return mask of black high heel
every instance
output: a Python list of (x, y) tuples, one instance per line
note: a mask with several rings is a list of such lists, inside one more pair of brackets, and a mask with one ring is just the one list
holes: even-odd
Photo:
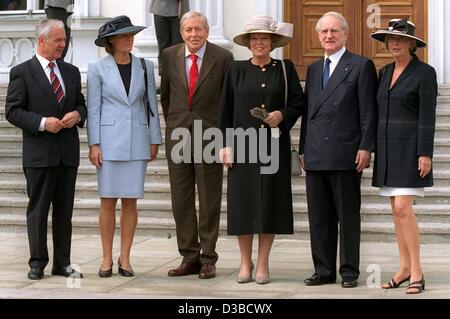
[(102, 270), (100, 266), (100, 268), (98, 272), (99, 277), (102, 278), (107, 278), (112, 277), (112, 273), (113, 263), (111, 263), (111, 265), (110, 269), (109, 269), (105, 271)]
[(134, 273), (133, 269), (128, 270), (124, 269), (121, 267), (120, 258), (118, 260), (118, 272), (121, 276), (128, 277), (133, 277), (134, 275)]
[[(409, 284), (406, 290), (406, 294), (417, 294), (422, 293), (425, 289), (425, 282), (424, 277), (422, 274), (422, 279), (418, 281), (412, 282)], [(409, 291), (413, 289), (415, 290), (410, 292)]]
[(381, 287), (384, 289), (389, 289), (398, 288), (404, 283), (411, 280), (410, 279), (411, 276), (409, 275), (408, 277), (404, 279), (397, 283), (394, 278), (394, 277), (387, 283), (388, 285), (388, 287), (384, 286)]

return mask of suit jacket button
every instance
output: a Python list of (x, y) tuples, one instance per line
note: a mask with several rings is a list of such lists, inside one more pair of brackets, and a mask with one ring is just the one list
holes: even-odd
[(264, 84), (261, 84), (261, 87), (264, 88), (266, 87), (266, 84), (262, 83)]
[(327, 122), (328, 124), (332, 122), (330, 120), (326, 120), (326, 124)]
[(330, 139), (327, 137), (325, 137), (325, 141), (328, 141)]

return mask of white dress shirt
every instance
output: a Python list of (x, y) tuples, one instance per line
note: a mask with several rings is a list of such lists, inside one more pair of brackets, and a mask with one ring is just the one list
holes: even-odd
[[(49, 63), (52, 62), (54, 63), (54, 71), (60, 82), (60, 84), (65, 96), (66, 92), (64, 82), (60, 71), (56, 60), (50, 61), (43, 57), (37, 53), (36, 52), (36, 57), (41, 65), (49, 81), (49, 83), (51, 83), (50, 72), (51, 72), (51, 68), (49, 67)], [(39, 131), (44, 131), (45, 127), (46, 117), (43, 117), (40, 122)], [(78, 123), (80, 122), (81, 118), (80, 114), (78, 114), (79, 116)]]
[[(186, 75), (188, 83), (188, 88), (189, 86), (189, 78), (190, 70), (192, 63), (190, 56), (192, 54), (188, 49), (186, 45), (185, 52), (185, 59), (186, 71)], [(204, 45), (204, 46), (198, 50), (195, 54), (196, 56), (197, 54), (197, 59), (198, 71), (200, 75), (200, 71), (205, 52), (206, 48), (206, 41)]]
[[(54, 69), (55, 73), (60, 81), (64, 94), (66, 94), (64, 83), (60, 72), (56, 60), (50, 61), (36, 53), (36, 56), (42, 67), (50, 83), (51, 83), (50, 76), (51, 68), (47, 65), (51, 62), (53, 62), (55, 65)], [(39, 131), (44, 131), (45, 127), (46, 117), (41, 118), (41, 122), (39, 127)]]
[(346, 51), (345, 45), (344, 47), (335, 53), (329, 56), (328, 57), (325, 53), (324, 64), (327, 58), (329, 58), (331, 62), (330, 65), (330, 79), (332, 75), (340, 60)]

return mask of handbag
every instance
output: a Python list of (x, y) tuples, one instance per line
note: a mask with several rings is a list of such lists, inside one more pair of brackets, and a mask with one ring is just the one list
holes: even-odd
[[(291, 176), (298, 176), (302, 175), (302, 170), (300, 160), (299, 152), (295, 148), (292, 143), (292, 139), (290, 139), (291, 147)], [(280, 60), (283, 68), (283, 72), (285, 84), (285, 108), (287, 104), (288, 92), (288, 86), (286, 70), (285, 64), (284, 60)]]
[(144, 72), (145, 92), (143, 98), (144, 106), (144, 110), (146, 118), (146, 122), (148, 127), (150, 126), (150, 114), (153, 118), (154, 114), (151, 109), (149, 100), (148, 95), (148, 85), (147, 70), (145, 60), (144, 58), (140, 58), (141, 64), (144, 71)]

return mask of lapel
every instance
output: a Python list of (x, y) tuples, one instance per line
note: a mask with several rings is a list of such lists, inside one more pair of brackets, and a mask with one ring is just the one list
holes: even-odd
[(45, 93), (54, 106), (59, 110), (61, 109), (57, 103), (55, 95), (52, 90), (51, 87), (50, 83), (39, 61), (35, 55), (31, 60), (31, 66), (30, 71), (31, 75), (35, 81), (41, 88), (44, 93), (45, 91)]
[[(131, 104), (132, 100), (138, 96), (139, 91), (143, 84), (145, 87), (144, 75), (144, 71), (141, 64), (140, 58), (137, 57), (132, 54), (131, 55), (131, 62), (132, 64), (130, 87), (128, 98)], [(149, 76), (148, 73), (147, 76)]]
[[(115, 61), (112, 55), (108, 55), (105, 59), (105, 63), (107, 71), (106, 73), (108, 82), (114, 84), (112, 85), (116, 87), (116, 92), (121, 99), (127, 104), (129, 104), (129, 100), (119, 71)], [(131, 83), (130, 86), (131, 88)]]
[[(413, 58), (406, 68), (402, 73), (394, 84), (389, 90), (390, 91), (392, 90), (404, 80), (408, 78), (415, 70), (419, 62), (419, 61), (416, 55)], [(394, 68), (395, 63), (393, 64), (392, 65), (392, 69), (390, 79), (392, 79), (392, 75)], [(390, 86), (390, 82), (388, 85)]]
[(73, 89), (71, 87), (72, 82), (71, 80), (69, 68), (67, 68), (65, 63), (63, 62), (57, 61), (58, 67), (60, 71), (64, 85), (65, 89), (65, 96), (63, 100), (63, 108), (67, 106), (68, 101), (70, 101), (71, 94), (73, 93)]
[(207, 41), (205, 53), (203, 59), (202, 64), (199, 75), (194, 92), (194, 95), (198, 89), (209, 73), (215, 64), (216, 62), (216, 58), (214, 52), (211, 52), (210, 43), (208, 42)]
[[(351, 53), (347, 50), (341, 58), (339, 62), (331, 76), (326, 87), (322, 92), (319, 97), (316, 104), (314, 105), (314, 109), (311, 115), (311, 119), (315, 116), (320, 109), (328, 98), (336, 89), (347, 77), (351, 73), (353, 66), (351, 59)], [(323, 70), (319, 67), (316, 71), (316, 77), (317, 75), (320, 82), (322, 78), (322, 74)], [(323, 69), (323, 62), (322, 64), (321, 64)], [(320, 75), (318, 74), (320, 70)]]
[(394, 69), (394, 63), (390, 63), (392, 64), (388, 64), (384, 70), (382, 75), (381, 76), (379, 85), (381, 93), (382, 92), (389, 92), (390, 90), (390, 85)]
[(176, 54), (175, 61), (176, 68), (179, 74), (180, 80), (182, 81), (180, 81), (183, 85), (186, 95), (188, 94), (188, 87), (186, 73), (185, 52), (185, 45), (180, 45), (179, 49)]

